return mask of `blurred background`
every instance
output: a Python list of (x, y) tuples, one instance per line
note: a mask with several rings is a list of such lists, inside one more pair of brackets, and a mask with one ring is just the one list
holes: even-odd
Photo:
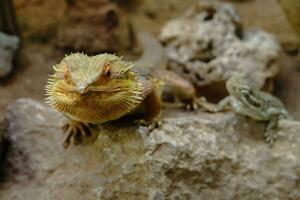
[[(142, 30), (158, 35), (163, 25), (172, 18), (180, 16), (192, 5), (199, 1), (195, 0), (162, 0), (158, 3), (154, 0), (88, 0), (84, 1), (74, 0), (2, 0), (0, 7), (1, 32), (11, 36), (16, 36), (20, 42), (13, 40), (17, 38), (2, 39), (0, 43), (10, 43), (11, 49), (10, 54), (14, 55), (12, 70), (4, 69), (0, 84), (0, 119), (2, 118), (6, 105), (15, 99), (21, 97), (30, 97), (35, 99), (44, 100), (44, 86), (48, 75), (51, 71), (54, 64), (59, 62), (65, 54), (78, 51), (94, 54), (102, 52), (115, 52), (120, 55), (135, 53), (135, 33)], [(267, 0), (263, 1), (257, 0), (236, 0), (231, 2), (236, 8), (241, 17), (244, 27), (259, 27), (276, 35), (284, 50), (279, 61), (284, 70), (277, 79), (284, 79), (286, 84), (285, 91), (277, 91), (279, 95), (288, 106), (298, 116), (296, 105), (297, 100), (294, 96), (299, 90), (298, 76), (291, 82), (292, 77), (300, 75), (292, 73), (287, 78), (286, 74), (300, 63), (296, 58), (299, 46), (299, 39), (293, 26), (293, 18), (288, 10), (290, 6), (283, 2), (293, 2), (285, 1)], [(2, 54), (0, 58), (5, 60), (0, 63), (9, 62), (11, 55)], [(295, 92), (291, 98), (286, 90)], [(4, 68), (11, 64), (6, 63), (0, 67)]]
[[(154, 0), (88, 0), (84, 1), (76, 0), (1, 0), (0, 9), (1, 34), (6, 35), (0, 37), (0, 48), (2, 45), (0, 60), (2, 73), (0, 83), (0, 118), (2, 119), (6, 105), (19, 97), (29, 97), (43, 101), (44, 95), (44, 87), (48, 74), (52, 72), (52, 66), (63, 58), (65, 54), (78, 51), (87, 53), (91, 55), (103, 52), (113, 52), (119, 55), (131, 56), (137, 54), (136, 33), (140, 31), (147, 31), (157, 36), (167, 21), (173, 18), (180, 16), (189, 8), (200, 0), (162, 0), (158, 1)], [(283, 49), (279, 61), (281, 71), (276, 78), (276, 88), (275, 93), (281, 98), (293, 115), (300, 118), (300, 109), (297, 102), (300, 97), (299, 62), (297, 58), (299, 43), (296, 24), (298, 23), (296, 18), (297, 14), (295, 7), (298, 1), (254, 0), (236, 0), (232, 1), (226, 0), (234, 5), (242, 19), (242, 23), (245, 28), (255, 26), (275, 35)]]
[[(1, 24), (0, 28), (1, 32), (11, 36), (16, 36), (20, 42), (15, 42), (16, 38), (2, 39), (1, 43), (11, 43), (12, 48), (10, 52), (14, 55), (12, 71), (2, 74), (0, 85), (0, 117), (3, 118), (3, 113), (7, 104), (17, 98), (22, 97), (29, 97), (42, 100), (44, 96), (44, 86), (48, 75), (51, 71), (54, 64), (59, 62), (65, 54), (78, 51), (94, 54), (102, 52), (115, 52), (122, 55), (126, 54), (130, 55), (135, 52), (135, 33), (142, 30), (158, 35), (161, 29), (168, 20), (181, 15), (198, 0), (163, 0), (158, 3), (154, 0), (89, 0), (85, 1), (73, 0), (55, 0), (51, 1), (41, 0), (1, 0)], [(300, 61), (296, 59), (299, 46), (299, 39), (293, 26), (293, 16), (288, 12), (289, 6), (281, 2), (293, 2), (269, 0), (263, 1), (257, 0), (239, 1), (230, 1), (236, 7), (245, 27), (259, 27), (275, 35), (284, 49), (279, 62), (284, 69), (277, 79), (284, 79), (288, 86), (285, 90), (299, 91), (296, 85), (299, 85), (297, 77), (291, 82), (291, 76), (299, 76), (292, 73), (288, 77), (283, 75), (298, 65)], [(296, 100), (294, 94), (292, 98), (284, 91), (278, 91), (279, 95), (287, 104), (291, 108), (295, 106)], [(5, 59), (4, 54), (0, 58), (9, 62), (10, 54)], [(292, 110), (298, 115), (297, 108)], [(4, 64), (0, 67), (5, 68)]]

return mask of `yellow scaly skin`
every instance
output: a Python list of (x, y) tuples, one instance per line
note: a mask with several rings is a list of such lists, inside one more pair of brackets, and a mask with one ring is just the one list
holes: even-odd
[(67, 147), (71, 143), (79, 143), (82, 135), (87, 135), (90, 128), (89, 124), (98, 124), (117, 119), (125, 115), (139, 107), (146, 99), (151, 99), (153, 107), (148, 118), (150, 120), (154, 119), (159, 114), (160, 108), (160, 97), (156, 95), (158, 88), (155, 79), (148, 76), (143, 75), (132, 69), (133, 65), (129, 62), (123, 61), (122, 58), (109, 54), (102, 54), (90, 57), (81, 53), (76, 53), (65, 57), (58, 65), (54, 66), (55, 73), (49, 78), (46, 88), (47, 102), (56, 110), (68, 116), (71, 121), (62, 127), (66, 133), (66, 137), (64, 140), (64, 146)]

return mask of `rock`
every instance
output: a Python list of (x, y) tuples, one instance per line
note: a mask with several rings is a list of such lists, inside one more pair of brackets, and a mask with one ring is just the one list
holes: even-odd
[[(66, 7), (66, 1), (58, 1), (36, 0), (30, 0), (32, 1), (24, 0), (15, 0), (13, 3), (15, 10), (20, 28), (22, 33), (22, 39), (29, 42), (48, 43), (52, 43), (53, 39), (55, 38), (59, 23), (60, 23)], [(24, 49), (28, 46), (24, 45)]]
[(16, 199), (73, 199), (154, 199), (251, 199), (300, 199), (299, 185), (300, 156), (300, 123), (293, 121), (281, 121), (279, 126), (278, 141), (271, 147), (264, 143), (263, 135), (264, 125), (236, 115), (230, 112), (213, 114), (198, 112), (185, 112), (174, 110), (166, 111), (163, 125), (161, 129), (157, 129), (148, 134), (145, 128), (128, 125), (128, 121), (120, 121), (104, 125), (96, 140), (80, 146), (72, 146), (67, 149), (63, 148), (61, 143), (62, 137), (59, 127), (64, 119), (62, 115), (53, 111), (45, 105), (30, 99), (20, 99), (8, 106), (6, 117), (7, 130), (5, 137), (9, 144), (4, 170), (7, 177), (0, 190), (1, 200)]
[(10, 73), (13, 67), (12, 64), (14, 56), (19, 46), (20, 41), (18, 37), (10, 35), (5, 34), (1, 32), (0, 33), (0, 78), (3, 77), (4, 77)]
[(231, 75), (237, 72), (246, 73), (261, 88), (268, 85), (268, 81), (274, 77), (278, 71), (278, 67), (275, 62), (279, 54), (280, 48), (274, 37), (267, 33), (260, 30), (253, 29), (247, 30), (242, 29), (240, 18), (233, 7), (229, 4), (212, 1), (202, 1), (190, 9), (181, 17), (172, 20), (165, 25), (161, 32), (160, 38), (166, 47), (169, 60), (169, 67), (191, 80), (200, 88), (208, 87), (220, 82), (224, 83)]
[(57, 42), (58, 46), (75, 51), (82, 51), (86, 53), (97, 53), (107, 51), (113, 52), (124, 48), (129, 45), (129, 39), (128, 30), (126, 24), (120, 15), (120, 13), (116, 6), (107, 0), (89, 0), (85, 1), (73, 0), (69, 2), (65, 15), (60, 24), (58, 30)]
[(300, 21), (299, 17), (300, 11), (300, 2), (296, 0), (285, 1), (283, 0), (277, 0), (277, 1), (282, 8), (285, 13), (287, 17), (287, 18), (297, 32), (300, 40)]

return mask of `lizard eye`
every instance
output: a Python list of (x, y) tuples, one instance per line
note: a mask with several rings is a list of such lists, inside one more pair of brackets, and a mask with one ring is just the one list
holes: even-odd
[(68, 67), (66, 66), (63, 71), (63, 77), (64, 79), (67, 83), (71, 83), (72, 82), (71, 79)]
[(110, 64), (106, 64), (103, 66), (103, 70), (102, 74), (106, 80), (110, 79), (111, 75), (111, 65)]

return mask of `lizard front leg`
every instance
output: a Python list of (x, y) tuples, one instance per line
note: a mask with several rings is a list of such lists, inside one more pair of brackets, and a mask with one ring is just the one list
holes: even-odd
[(80, 144), (82, 140), (82, 138), (87, 136), (91, 136), (93, 129), (91, 124), (82, 122), (75, 121), (71, 119), (69, 119), (62, 127), (63, 133), (65, 136), (63, 140), (63, 145), (66, 149), (70, 144)]
[(161, 125), (161, 111), (162, 105), (161, 94), (158, 88), (154, 88), (146, 97), (143, 103), (144, 109), (145, 109), (144, 118), (141, 120), (139, 120), (139, 124), (149, 126), (147, 127), (151, 130), (157, 127), (160, 127)]
[(274, 142), (276, 138), (276, 135), (275, 130), (278, 126), (279, 121), (279, 117), (278, 115), (274, 115), (269, 121), (266, 128), (265, 135), (266, 142), (270, 144)]

